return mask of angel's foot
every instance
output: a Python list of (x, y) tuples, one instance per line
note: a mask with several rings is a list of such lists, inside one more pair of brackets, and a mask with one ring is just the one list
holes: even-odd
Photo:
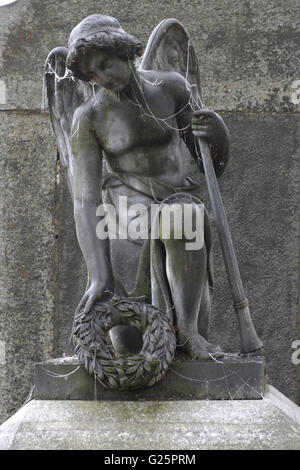
[(208, 351), (212, 354), (217, 354), (221, 353), (223, 356), (224, 354), (220, 346), (218, 345), (212, 344), (208, 342), (207, 343), (207, 347)]
[(186, 336), (184, 342), (182, 337), (178, 339), (180, 339), (181, 348), (193, 359), (199, 359), (203, 360), (217, 358), (215, 359), (223, 358), (224, 354), (221, 349), (220, 346), (211, 344), (200, 335), (196, 335), (194, 336)]

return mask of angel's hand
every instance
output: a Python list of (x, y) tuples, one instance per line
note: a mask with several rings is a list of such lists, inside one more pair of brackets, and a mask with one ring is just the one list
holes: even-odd
[(106, 290), (105, 285), (99, 282), (92, 282), (92, 283), (87, 291), (86, 291), (77, 308), (77, 312), (78, 311), (84, 310), (83, 313), (86, 314), (91, 310), (95, 303), (99, 301), (99, 302), (107, 300), (107, 294)]
[(201, 137), (206, 139), (210, 144), (216, 145), (220, 148), (227, 144), (229, 140), (229, 133), (227, 128), (222, 118), (218, 114), (211, 110), (198, 110), (193, 113), (192, 123), (192, 127), (193, 135), (197, 137)]

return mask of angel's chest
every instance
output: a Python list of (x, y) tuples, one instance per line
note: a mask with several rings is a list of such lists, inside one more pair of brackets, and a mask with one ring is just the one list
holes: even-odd
[[(98, 129), (95, 129), (103, 149), (109, 154), (118, 156), (131, 150), (138, 147), (163, 145), (168, 143), (172, 137), (174, 131), (171, 124), (172, 120), (164, 120), (163, 115), (157, 107), (142, 109), (139, 106), (133, 105), (131, 106), (120, 106), (113, 109), (108, 109), (100, 119)], [(172, 113), (171, 109), (166, 111)]]

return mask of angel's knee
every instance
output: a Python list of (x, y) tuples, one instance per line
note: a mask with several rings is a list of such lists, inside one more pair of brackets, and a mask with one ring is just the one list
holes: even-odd
[(197, 204), (193, 202), (187, 203), (182, 201), (166, 205), (162, 208), (160, 216), (159, 235), (160, 239), (166, 244), (178, 240), (185, 242), (186, 248), (190, 250), (202, 248), (204, 243), (204, 208), (203, 204)]

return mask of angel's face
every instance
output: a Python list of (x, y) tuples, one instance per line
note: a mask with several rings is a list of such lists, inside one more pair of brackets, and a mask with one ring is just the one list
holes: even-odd
[(81, 65), (81, 71), (93, 81), (97, 83), (101, 87), (114, 91), (120, 91), (128, 85), (130, 78), (130, 67), (128, 61), (110, 52), (102, 51), (96, 51), (89, 54), (85, 63)]

